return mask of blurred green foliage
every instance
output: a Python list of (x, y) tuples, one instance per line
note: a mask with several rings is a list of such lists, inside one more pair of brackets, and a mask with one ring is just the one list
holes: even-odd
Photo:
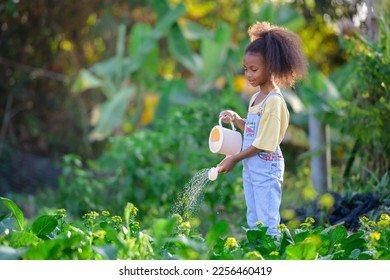
[[(257, 229), (243, 230), (244, 234), (243, 238), (232, 235), (227, 221), (220, 221), (212, 225), (206, 234), (200, 234), (195, 226), (178, 215), (158, 219), (149, 227), (145, 227), (138, 216), (139, 210), (133, 203), (127, 203), (121, 216), (116, 216), (105, 210), (100, 212), (90, 211), (77, 220), (68, 219), (66, 209), (59, 209), (53, 213), (42, 215), (31, 221), (26, 220), (22, 228), (14, 227), (15, 220), (20, 220), (23, 214), (16, 204), (0, 196), (0, 206), (5, 205), (9, 210), (6, 215), (0, 216), (0, 260), (179, 260), (345, 260), (389, 260), (389, 251), (390, 233), (389, 229), (390, 219), (389, 214), (383, 214), (373, 221), (362, 215), (359, 220), (359, 230), (354, 233), (348, 232), (344, 226), (340, 225), (330, 227), (314, 226), (315, 219), (308, 217), (295, 229), (291, 231), (283, 224), (279, 225), (280, 236), (270, 236), (266, 234), (267, 228), (259, 224)], [(225, 268), (224, 273), (235, 275), (248, 275), (248, 268)], [(252, 267), (250, 274), (267, 275), (267, 271), (257, 271)]]

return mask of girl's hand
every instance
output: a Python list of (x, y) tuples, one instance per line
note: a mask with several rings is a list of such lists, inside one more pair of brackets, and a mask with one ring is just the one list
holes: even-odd
[(219, 118), (221, 118), (224, 123), (228, 123), (232, 122), (237, 119), (241, 119), (240, 118), (237, 113), (231, 110), (225, 110), (221, 112), (220, 113)]
[(234, 156), (229, 156), (222, 160), (220, 164), (217, 165), (218, 171), (220, 173), (226, 173), (230, 171), (237, 163), (237, 161)]

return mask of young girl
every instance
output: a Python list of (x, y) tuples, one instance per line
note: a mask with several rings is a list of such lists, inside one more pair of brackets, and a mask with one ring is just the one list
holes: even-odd
[(283, 155), (279, 146), (285, 134), (289, 121), (289, 113), (279, 85), (292, 86), (296, 79), (303, 77), (307, 70), (307, 61), (300, 48), (300, 41), (297, 35), (281, 27), (274, 26), (267, 22), (256, 22), (248, 30), (251, 41), (246, 48), (244, 58), (244, 65), (245, 77), (253, 87), (258, 87), (259, 91), (253, 95), (250, 101), (246, 119), (241, 118), (235, 111), (225, 110), (220, 113), (220, 117), (225, 123), (232, 122), (243, 131), (244, 137), (242, 151), (238, 154), (228, 157), (218, 165), (219, 172), (225, 173), (230, 171), (239, 161), (243, 161), (243, 176), (244, 192), (247, 208), (247, 222), (250, 228), (257, 228), (256, 222), (260, 222), (269, 228), (267, 234), (278, 235), (276, 227), (280, 222), (279, 208), (281, 201), (281, 185), (283, 180), (284, 166)]

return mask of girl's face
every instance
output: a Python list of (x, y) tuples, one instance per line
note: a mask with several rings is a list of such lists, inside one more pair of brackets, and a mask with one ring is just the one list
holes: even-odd
[(248, 52), (248, 53), (245, 54), (244, 59), (244, 63), (243, 67), (244, 67), (245, 76), (249, 83), (254, 87), (261, 86), (259, 87), (263, 86), (271, 81), (271, 75), (268, 70), (267, 72), (266, 66), (264, 60), (262, 56), (258, 54)]

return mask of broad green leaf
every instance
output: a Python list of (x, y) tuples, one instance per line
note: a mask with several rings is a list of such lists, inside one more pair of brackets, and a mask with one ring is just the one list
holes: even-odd
[(227, 233), (229, 229), (229, 224), (225, 221), (219, 221), (213, 225), (209, 231), (206, 236), (205, 241), (208, 247), (210, 247), (217, 242), (217, 240)]
[(292, 8), (287, 5), (280, 5), (277, 10), (277, 16), (276, 14), (275, 24), (282, 26), (293, 32), (298, 30), (300, 28), (305, 24), (305, 21), (303, 17), (296, 10)]
[(276, 20), (277, 15), (278, 11), (273, 5), (269, 3), (266, 3), (262, 5), (261, 4), (260, 11), (257, 15), (256, 20), (260, 21), (264, 21), (275, 22)]
[(349, 256), (350, 260), (351, 259), (357, 260), (358, 259), (361, 252), (360, 249), (355, 249), (353, 250), (352, 250)]
[(197, 86), (200, 93), (204, 92), (211, 88), (215, 80), (222, 72), (225, 68), (229, 46), (229, 42), (231, 35), (231, 30), (229, 26), (225, 24), (220, 24), (213, 39), (203, 39), (201, 42), (201, 50), (200, 50), (203, 63), (203, 67), (201, 71), (198, 76), (199, 80)]
[(156, 43), (155, 39), (152, 38), (152, 29), (149, 24), (140, 23), (136, 23), (132, 28), (130, 34), (130, 39), (129, 48), (128, 50), (131, 57), (136, 57), (143, 54), (147, 53), (152, 49), (156, 47)]
[(169, 238), (165, 241), (170, 242), (174, 242), (177, 244), (183, 245), (183, 248), (180, 249), (183, 251), (187, 251), (192, 249), (193, 250), (199, 254), (206, 252), (207, 248), (203, 242), (197, 241), (185, 236), (178, 236), (173, 238)]
[(167, 1), (168, 0), (153, 0), (151, 1), (152, 7), (157, 14), (159, 18), (163, 17), (170, 9), (169, 5)]
[(263, 239), (264, 240), (266, 240), (266, 229), (265, 231), (260, 229), (256, 229), (254, 230), (248, 230), (246, 233), (248, 241), (248, 242), (253, 243), (255, 243)]
[(357, 249), (366, 249), (367, 247), (367, 243), (363, 237), (364, 232), (357, 232), (347, 237), (342, 243), (342, 247), (345, 251), (345, 254), (348, 255), (354, 250)]
[(90, 136), (92, 140), (99, 140), (103, 139), (109, 135), (112, 131), (122, 124), (129, 103), (134, 96), (135, 92), (135, 87), (127, 87), (123, 88), (118, 92), (110, 99), (103, 103), (98, 106), (98, 117), (97, 124)]
[(188, 69), (194, 74), (200, 71), (202, 67), (202, 62), (198, 56), (192, 50), (188, 42), (184, 37), (180, 29), (179, 25), (174, 24), (171, 30), (168, 35), (168, 46), (169, 50), (174, 57)]
[(91, 72), (88, 70), (84, 69), (79, 72), (79, 73), (75, 81), (72, 86), (72, 89), (71, 89), (73, 93), (79, 93), (89, 89), (98, 88), (102, 86), (102, 81)]
[(335, 243), (336, 244), (343, 242), (347, 237), (347, 231), (345, 227), (339, 225), (332, 229), (328, 232), (328, 235), (330, 239), (331, 245), (332, 247)]
[(58, 238), (41, 242), (36, 246), (27, 251), (23, 258), (30, 260), (43, 260), (76, 259), (79, 253), (77, 250), (80, 246), (81, 241), (87, 237), (83, 234), (75, 234), (68, 238)]
[(57, 219), (55, 217), (48, 215), (45, 215), (41, 216), (36, 219), (35, 220), (32, 225), (32, 232), (39, 236), (40, 235), (47, 235), (49, 234), (57, 227), (58, 223)]
[(185, 13), (185, 7), (183, 3), (179, 3), (179, 4), (174, 7), (174, 8), (169, 10), (163, 17), (159, 19), (153, 31), (153, 36), (157, 39), (161, 38), (168, 30), (171, 26), (171, 25), (177, 21), (177, 19)]
[(125, 45), (126, 28), (125, 24), (120, 24), (118, 27), (117, 41), (116, 48), (116, 56), (118, 59), (122, 59), (124, 57)]
[(300, 243), (296, 245), (293, 245), (295, 246), (290, 245), (286, 247), (286, 259), (289, 260), (312, 260), (316, 259), (316, 247), (314, 244), (310, 243)]
[(184, 37), (188, 40), (196, 40), (204, 38), (209, 38), (210, 40), (213, 36), (213, 33), (208, 29), (197, 23), (188, 19), (183, 19), (183, 20), (179, 22), (180, 29), (182, 30)]
[(22, 232), (13, 232), (10, 237), (10, 246), (14, 248), (19, 248), (34, 245), (38, 244), (40, 240), (37, 236), (31, 233), (24, 231), (20, 231)]
[(23, 213), (20, 209), (12, 200), (2, 197), (0, 197), (0, 201), (4, 204), (3, 205), (9, 209), (17, 221), (18, 224), (21, 230), (23, 230), (24, 226), (24, 217)]
[(116, 260), (117, 258), (118, 249), (116, 246), (112, 245), (106, 245), (104, 246), (92, 246), (92, 248), (95, 252), (99, 254), (106, 260)]
[(148, 76), (150, 80), (154, 82), (158, 72), (159, 62), (159, 56), (158, 58), (159, 51), (157, 41), (153, 38), (152, 33), (152, 29), (149, 25), (141, 23), (136, 23), (133, 27), (130, 34), (129, 53), (132, 58), (133, 62), (136, 61), (142, 65), (141, 69), (143, 74)]

